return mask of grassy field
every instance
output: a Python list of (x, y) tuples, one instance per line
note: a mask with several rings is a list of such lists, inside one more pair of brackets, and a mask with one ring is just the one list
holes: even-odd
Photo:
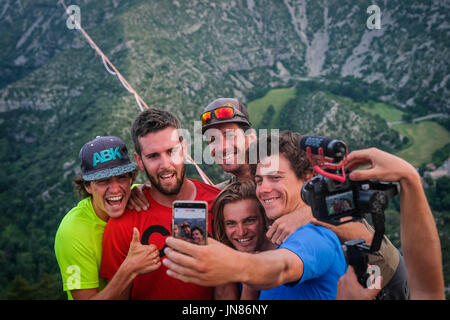
[(283, 88), (279, 89), (272, 89), (263, 97), (252, 101), (247, 105), (250, 116), (250, 119), (254, 127), (258, 127), (268, 107), (272, 104), (275, 109), (275, 114), (272, 119), (272, 122), (270, 126), (268, 126), (272, 128), (274, 122), (277, 118), (279, 113), (282, 108), (290, 99), (295, 98), (296, 94), (295, 88)]
[(432, 121), (422, 121), (424, 122), (399, 124), (392, 127), (393, 129), (398, 131), (402, 135), (407, 136), (410, 140), (406, 148), (396, 153), (396, 155), (406, 160), (418, 168), (422, 163), (431, 161), (431, 157), (433, 152), (441, 148), (446, 144), (450, 142), (450, 133), (443, 127), (437, 123)]
[[(434, 121), (425, 121), (416, 123), (408, 123), (393, 125), (392, 128), (400, 133), (400, 134), (409, 138), (409, 144), (395, 154), (401, 157), (417, 167), (426, 162), (430, 162), (433, 152), (441, 148), (445, 145), (450, 142), (450, 132)], [(295, 88), (272, 89), (263, 97), (255, 100), (248, 103), (248, 109), (253, 126), (258, 127), (268, 107), (272, 104), (276, 111), (271, 123), (268, 127), (273, 128), (279, 113), (283, 107), (290, 99), (295, 98), (296, 93)], [(390, 105), (379, 102), (366, 102), (368, 103), (358, 104), (360, 108), (374, 115), (378, 115), (388, 122), (401, 121), (404, 112)], [(355, 102), (348, 98), (333, 95), (332, 98), (343, 103), (351, 104)]]
[(374, 115), (378, 115), (384, 119), (388, 122), (401, 121), (403, 116), (404, 112), (394, 107), (381, 102), (378, 102), (374, 103), (369, 103), (361, 105), (361, 109), (362, 109)]
[[(393, 125), (392, 128), (400, 133), (400, 134), (409, 138), (409, 143), (405, 148), (395, 153), (396, 154), (417, 167), (426, 162), (430, 162), (433, 152), (441, 148), (445, 145), (450, 142), (450, 134), (444, 127), (433, 121), (422, 121), (424, 122), (412, 123), (408, 123)], [(378, 102), (376, 103), (369, 103), (361, 105), (362, 109), (372, 114), (380, 116), (388, 122), (401, 121), (404, 112), (392, 106)]]

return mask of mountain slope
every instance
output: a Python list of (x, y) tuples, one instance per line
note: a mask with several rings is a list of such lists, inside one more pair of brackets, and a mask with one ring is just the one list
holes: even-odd
[[(246, 0), (218, 1), (124, 1), (70, 1), (80, 6), (82, 24), (99, 46), (149, 105), (171, 111), (181, 118), (184, 128), (191, 130), (203, 107), (218, 96), (236, 96), (246, 101), (246, 96), (261, 88), (301, 86), (307, 80), (315, 79), (329, 88), (346, 84), (341, 95), (362, 98), (366, 95), (404, 107), (407, 113), (448, 112), (449, 89), (448, 76), (449, 1), (410, 1), (407, 5), (385, 1), (375, 1), (381, 9), (382, 30), (369, 30), (364, 26), (368, 17), (366, 1), (355, 1), (350, 4), (339, 1)], [(77, 31), (67, 29), (63, 8), (54, 0), (18, 1), (5, 0), (0, 5), (0, 27), (2, 31), (0, 58), (0, 164), (0, 210), (0, 287), (5, 291), (14, 275), (21, 274), (32, 282), (37, 282), (45, 271), (56, 275), (57, 268), (53, 253), (53, 238), (61, 218), (77, 201), (72, 191), (71, 179), (78, 170), (78, 152), (83, 144), (97, 135), (115, 134), (122, 137), (130, 147), (129, 127), (139, 110), (133, 96), (125, 90), (117, 79), (106, 72), (99, 58)], [(309, 110), (310, 122), (301, 118), (292, 126), (300, 131), (322, 124), (320, 133), (338, 135), (340, 131), (331, 128), (332, 99), (318, 89), (308, 105), (320, 111)], [(353, 114), (356, 122), (365, 123), (358, 146), (372, 144), (376, 132), (392, 133), (383, 124), (379, 126), (369, 115)], [(220, 179), (216, 168), (206, 168), (215, 180)], [(297, 117), (300, 109), (291, 104)], [(385, 145), (394, 148), (398, 141)], [(346, 130), (349, 137), (356, 133)], [(350, 110), (341, 103), (342, 110)]]

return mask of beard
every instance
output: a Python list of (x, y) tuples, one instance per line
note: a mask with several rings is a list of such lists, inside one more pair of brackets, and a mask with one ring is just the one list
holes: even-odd
[(147, 176), (151, 183), (151, 186), (158, 190), (161, 193), (167, 196), (175, 195), (179, 193), (184, 181), (185, 177), (186, 165), (183, 165), (179, 175), (175, 170), (176, 183), (172, 186), (168, 187), (163, 186), (158, 177), (158, 175), (168, 174), (168, 171), (161, 172), (155, 176), (151, 175), (147, 170), (145, 166), (144, 167)]

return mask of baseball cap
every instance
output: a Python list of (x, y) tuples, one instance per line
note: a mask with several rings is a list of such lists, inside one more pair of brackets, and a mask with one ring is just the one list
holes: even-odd
[(97, 136), (94, 140), (87, 142), (80, 151), (79, 156), (81, 163), (82, 178), (86, 181), (92, 181), (121, 175), (135, 170), (137, 166), (136, 164), (130, 161), (127, 148), (120, 138), (113, 136)]
[(221, 119), (216, 118), (218, 117), (212, 117), (210, 121), (206, 124), (202, 126), (202, 133), (204, 133), (207, 129), (216, 124), (221, 123), (243, 123), (251, 126), (249, 118), (249, 114), (246, 108), (238, 99), (234, 98), (219, 98), (210, 103), (204, 110), (203, 114), (207, 112), (211, 112), (216, 109), (222, 107), (233, 107), (237, 111), (235, 116), (231, 118)]

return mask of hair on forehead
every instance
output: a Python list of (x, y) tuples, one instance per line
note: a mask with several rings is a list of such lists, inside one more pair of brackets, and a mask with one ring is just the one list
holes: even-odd
[[(262, 160), (259, 148), (260, 149), (263, 145), (266, 149), (266, 153), (267, 157), (274, 155), (283, 155), (288, 161), (291, 167), (295, 173), (298, 179), (302, 179), (304, 180), (313, 172), (313, 167), (309, 161), (305, 152), (300, 147), (300, 141), (302, 137), (300, 134), (288, 130), (280, 132), (279, 134), (272, 134), (267, 136), (263, 136), (253, 143), (251, 147), (257, 156), (257, 164), (250, 164), (252, 175), (255, 177), (257, 166)], [(271, 150), (272, 139), (278, 139), (278, 150)]]
[(256, 183), (252, 180), (245, 180), (243, 181), (237, 181), (230, 184), (223, 190), (219, 194), (214, 202), (212, 210), (214, 218), (214, 226), (215, 238), (219, 241), (231, 247), (233, 246), (226, 236), (225, 227), (224, 210), (225, 204), (233, 203), (238, 201), (250, 199), (255, 201), (258, 208), (258, 212), (262, 218), (264, 226), (264, 234), (267, 230), (267, 220), (264, 208), (257, 198), (256, 195)]
[(139, 142), (139, 137), (142, 137), (148, 134), (160, 131), (168, 127), (172, 127), (176, 129), (181, 129), (181, 124), (179, 120), (173, 113), (159, 109), (151, 108), (144, 111), (142, 111), (134, 121), (131, 128), (131, 136), (134, 144), (135, 150), (138, 154), (141, 154), (141, 148)]

